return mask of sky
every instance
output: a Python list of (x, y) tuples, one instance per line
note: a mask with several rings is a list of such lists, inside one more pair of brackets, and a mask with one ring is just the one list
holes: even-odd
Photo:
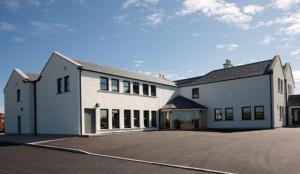
[[(13, 69), (18, 68), (26, 72), (39, 73), (49, 58), (52, 52), (56, 51), (73, 58), (152, 75), (164, 74), (167, 79), (174, 80), (202, 75), (212, 70), (222, 68), (225, 59), (230, 59), (233, 65), (239, 65), (273, 58), (276, 55), (280, 55), (283, 63), (291, 63), (296, 84), (296, 92), (300, 93), (300, 0), (246, 0), (240, 1), (224, 0), (78, 0), (0, 0), (0, 89), (4, 89), (6, 83)], [(3, 92), (0, 92), (0, 112), (4, 112), (4, 99)]]

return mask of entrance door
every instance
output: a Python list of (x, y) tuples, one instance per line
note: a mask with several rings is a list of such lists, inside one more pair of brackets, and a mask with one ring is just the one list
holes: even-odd
[(18, 122), (17, 120), (18, 124), (18, 126), (17, 130), (18, 134), (21, 134), (21, 118), (20, 114), (17, 118)]
[(96, 118), (95, 109), (84, 109), (85, 115), (85, 133), (88, 134), (96, 133)]

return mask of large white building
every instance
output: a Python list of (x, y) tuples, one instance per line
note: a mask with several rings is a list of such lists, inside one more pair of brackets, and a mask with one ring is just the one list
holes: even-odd
[(283, 66), (279, 55), (269, 60), (238, 66), (233, 66), (229, 60), (224, 64), (224, 68), (212, 71), (202, 76), (172, 82), (162, 76), (156, 77), (75, 60), (58, 53), (54, 52), (39, 75), (29, 74), (17, 69), (14, 69), (4, 89), (5, 100), (6, 128), (6, 133), (39, 134), (64, 134), (81, 135), (123, 131), (157, 130), (162, 129), (182, 129), (186, 130), (205, 129), (266, 129), (298, 124), (300, 120), (299, 102), (300, 96), (293, 95), (295, 86), (290, 63)]

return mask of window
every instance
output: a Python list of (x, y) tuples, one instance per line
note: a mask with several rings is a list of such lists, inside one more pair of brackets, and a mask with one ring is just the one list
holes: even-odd
[(144, 127), (147, 128), (149, 127), (149, 111), (144, 111)]
[(70, 77), (69, 76), (65, 76), (64, 79), (64, 92), (69, 92), (70, 90)]
[(130, 87), (130, 82), (128, 81), (123, 81), (123, 89), (124, 93), (130, 93), (131, 92)]
[(119, 92), (119, 80), (115, 79), (111, 79), (112, 87), (112, 91), (115, 92)]
[(223, 117), (222, 116), (222, 108), (218, 108), (216, 109), (215, 110), (215, 121), (222, 121)]
[(156, 96), (156, 86), (154, 85), (149, 86), (151, 87), (151, 96)]
[(145, 84), (143, 84), (143, 95), (149, 95), (149, 85)]
[(285, 110), (283, 106), (281, 106), (279, 107), (280, 111), (280, 120), (283, 120), (284, 116), (284, 110)]
[(109, 87), (108, 89), (108, 78), (104, 77), (100, 77), (100, 90), (103, 90), (108, 91)]
[(289, 83), (288, 85), (288, 95), (291, 95), (292, 93), (292, 87)]
[(278, 80), (278, 91), (279, 93), (283, 93), (283, 79), (282, 81), (279, 77)]
[(255, 115), (255, 119), (258, 120), (263, 120), (264, 118), (264, 106), (255, 106), (254, 109)]
[(139, 83), (135, 82), (133, 82), (133, 93), (135, 94), (139, 94)]
[(242, 107), (242, 120), (251, 120), (251, 107)]
[(192, 91), (192, 98), (199, 98), (199, 88), (193, 88)]
[(152, 121), (152, 127), (157, 127), (157, 112), (156, 111), (152, 111), (151, 113), (152, 117), (151, 123)]
[(60, 79), (57, 79), (57, 92), (58, 94), (62, 93), (62, 78), (58, 78)]
[(126, 128), (130, 128), (131, 126), (131, 111), (129, 110), (124, 110), (124, 127)]
[(20, 89), (18, 89), (17, 92), (17, 102), (20, 102), (20, 96), (21, 98), (20, 93)]
[(119, 110), (113, 109), (112, 112), (112, 128), (120, 128), (119, 121)]
[(134, 127), (140, 127), (140, 111), (138, 110), (134, 110)]
[(234, 120), (233, 108), (225, 108), (225, 120)]
[(106, 109), (101, 109), (100, 112), (100, 128), (103, 129), (108, 129), (109, 128), (108, 123), (108, 110)]

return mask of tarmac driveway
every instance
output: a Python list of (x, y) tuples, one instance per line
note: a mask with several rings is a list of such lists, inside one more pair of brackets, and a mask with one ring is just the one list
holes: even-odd
[(86, 138), (82, 137), (78, 137), (60, 141), (45, 143), (48, 145), (54, 145), (63, 147), (76, 148), (95, 153), (158, 162), (162, 162), (171, 164), (175, 164), (231, 172), (251, 174), (256, 173), (276, 173), (280, 174), (285, 173), (296, 174), (300, 174), (300, 128), (281, 128), (273, 130), (247, 131), (243, 132), (222, 132), (188, 131), (161, 131), (130, 133), (114, 134), (97, 137)]

